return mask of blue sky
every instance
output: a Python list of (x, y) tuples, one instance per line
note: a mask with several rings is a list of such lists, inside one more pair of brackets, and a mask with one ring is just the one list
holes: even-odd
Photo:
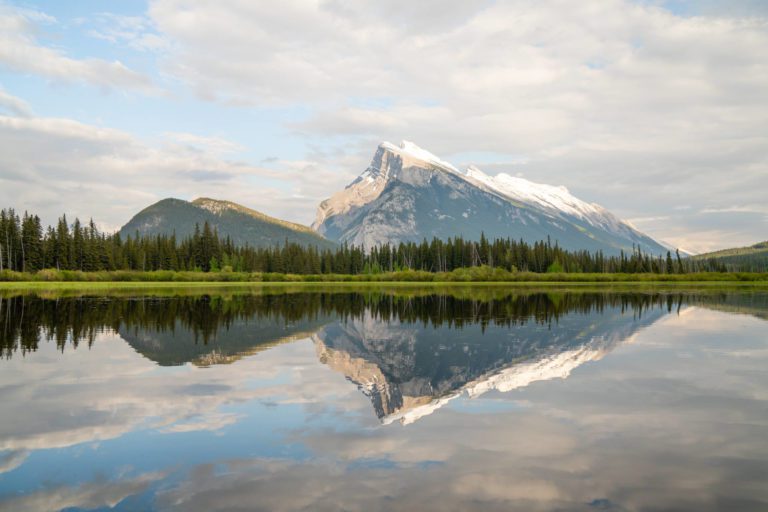
[(285, 122), (304, 119), (306, 112), (300, 105), (290, 105), (280, 108), (230, 107), (202, 100), (180, 81), (162, 71), (158, 63), (158, 53), (134, 48), (124, 42), (108, 41), (110, 31), (121, 30), (114, 17), (144, 19), (148, 4), (139, 1), (106, 3), (101, 1), (59, 2), (16, 3), (22, 8), (38, 11), (54, 17), (56, 21), (39, 23), (38, 41), (42, 44), (60, 49), (68, 56), (75, 59), (95, 58), (110, 61), (118, 60), (132, 70), (147, 76), (158, 90), (147, 94), (142, 91), (118, 90), (88, 83), (77, 83), (76, 77), (72, 77), (73, 83), (66, 79), (52, 80), (49, 76), (26, 73), (3, 73), (3, 85), (6, 91), (22, 98), (32, 105), (36, 116), (71, 118), (84, 123), (121, 129), (145, 138), (157, 138), (168, 132), (188, 132), (224, 138), (242, 146), (244, 156), (255, 159), (276, 156), (281, 153), (296, 154), (307, 150), (301, 140), (289, 137), (281, 127)]
[(240, 0), (186, 3), (179, 0), (116, 2), (0, 2), (0, 205), (39, 212), (48, 223), (62, 213), (93, 218), (106, 229), (118, 228), (140, 209), (168, 195), (188, 199), (204, 196), (233, 200), (272, 215), (309, 224), (319, 203), (364, 170), (379, 141), (409, 139), (461, 167), (473, 163), (490, 174), (505, 172), (539, 182), (566, 186), (581, 199), (597, 202), (655, 237), (694, 252), (765, 240), (768, 216), (763, 195), (768, 188), (768, 108), (763, 96), (768, 87), (768, 11), (764, 2), (631, 2), (620, 0), (587, 1), (564, 9), (562, 2), (513, 2), (482, 0), (443, 2), (287, 1), (268, 5)]

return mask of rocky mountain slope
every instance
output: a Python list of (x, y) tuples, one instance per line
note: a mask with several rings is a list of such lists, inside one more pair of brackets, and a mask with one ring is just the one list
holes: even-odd
[(598, 205), (585, 202), (573, 196), (565, 188), (539, 184), (502, 173), (492, 178), (473, 165), (464, 172), (410, 142), (405, 141), (398, 146), (385, 142), (379, 146), (369, 167), (347, 187), (320, 204), (313, 228), (330, 239), (368, 247), (387, 242), (420, 241), (424, 238), (445, 238), (459, 235), (476, 240), (483, 231), (488, 238), (508, 237), (532, 242), (549, 238), (567, 249), (601, 250), (611, 254), (632, 250), (633, 245), (653, 254), (666, 253), (666, 248)]

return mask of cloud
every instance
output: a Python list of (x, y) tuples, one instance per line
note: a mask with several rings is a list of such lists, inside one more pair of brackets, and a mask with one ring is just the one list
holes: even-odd
[(768, 206), (760, 205), (745, 205), (743, 206), (733, 206), (718, 208), (706, 208), (700, 211), (702, 213), (761, 213), (765, 214), (768, 213)]
[(143, 52), (161, 52), (169, 48), (169, 43), (164, 37), (156, 32), (151, 21), (143, 16), (123, 16), (110, 13), (99, 13), (89, 20), (83, 20), (83, 23), (93, 27), (86, 33), (94, 38), (125, 46)]
[(21, 117), (29, 117), (33, 114), (27, 102), (19, 98), (9, 94), (0, 87), (0, 110), (5, 110), (9, 114)]
[(17, 8), (0, 3), (0, 66), (18, 72), (35, 74), (61, 82), (82, 82), (106, 89), (131, 89), (149, 92), (156, 90), (148, 77), (129, 68), (119, 60), (108, 61), (96, 58), (77, 59), (68, 56), (60, 49), (42, 44), (38, 39), (41, 25), (56, 25), (55, 19), (38, 11)]
[(642, 217), (636, 218), (626, 219), (626, 221), (634, 224), (640, 224), (649, 222), (658, 221), (668, 220), (670, 218), (667, 216), (657, 216), (653, 217)]
[(198, 148), (203, 151), (207, 151), (215, 154), (243, 152), (246, 148), (240, 145), (219, 137), (207, 137), (188, 133), (168, 132), (163, 135), (169, 139), (184, 144), (190, 148)]
[(187, 199), (203, 196), (232, 200), (280, 218), (309, 222), (315, 205), (323, 198), (329, 182), (341, 186), (346, 177), (315, 161), (282, 161), (273, 163), (267, 168), (223, 157), (243, 149), (238, 145), (221, 138), (174, 132), (154, 141), (144, 141), (123, 131), (90, 125), (67, 119), (34, 117), (23, 118), (0, 115), (0, 205), (39, 213), (45, 222), (52, 223), (63, 213), (85, 219), (92, 217), (105, 229), (117, 229), (144, 207), (164, 197), (179, 197)]

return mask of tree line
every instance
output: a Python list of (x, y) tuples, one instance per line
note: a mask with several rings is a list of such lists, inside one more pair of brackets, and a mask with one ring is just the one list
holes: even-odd
[(342, 244), (335, 249), (323, 249), (286, 242), (272, 247), (236, 246), (229, 237), (222, 237), (207, 223), (196, 227), (192, 235), (182, 238), (175, 235), (134, 235), (123, 238), (119, 233), (106, 233), (99, 230), (91, 219), (86, 225), (78, 219), (71, 223), (63, 215), (55, 225), (44, 229), (39, 216), (24, 212), (21, 216), (11, 208), (0, 211), (0, 271), (36, 272), (43, 269), (78, 270), (87, 272), (121, 270), (149, 271), (162, 270), (211, 272), (225, 271), (306, 274), (357, 274), (391, 272), (409, 269), (431, 272), (450, 272), (456, 269), (485, 266), (509, 271), (585, 273), (639, 273), (678, 274), (694, 272), (735, 270), (714, 259), (702, 260), (681, 257), (679, 252), (656, 255), (642, 252), (639, 246), (629, 251), (610, 256), (601, 251), (567, 250), (549, 239), (532, 243), (509, 238), (469, 240), (459, 237), (380, 245), (367, 251), (360, 247)]

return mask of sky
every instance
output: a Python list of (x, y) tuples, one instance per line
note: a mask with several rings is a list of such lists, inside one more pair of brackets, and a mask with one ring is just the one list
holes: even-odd
[(254, 2), (247, 0), (102, 2), (97, 0), (34, 2), (0, 0), (0, 206), (37, 213), (49, 224), (63, 214), (94, 220), (103, 230), (116, 230), (141, 209), (164, 197), (226, 199), (294, 222), (312, 223), (318, 203), (346, 185), (366, 168), (379, 142), (410, 140), (460, 167), (475, 164), (490, 175), (504, 172), (537, 182), (565, 186), (577, 197), (603, 206), (655, 238), (694, 253), (768, 240), (768, 2), (761, 0), (594, 1), (395, 0), (384, 2), (345, 0)]

